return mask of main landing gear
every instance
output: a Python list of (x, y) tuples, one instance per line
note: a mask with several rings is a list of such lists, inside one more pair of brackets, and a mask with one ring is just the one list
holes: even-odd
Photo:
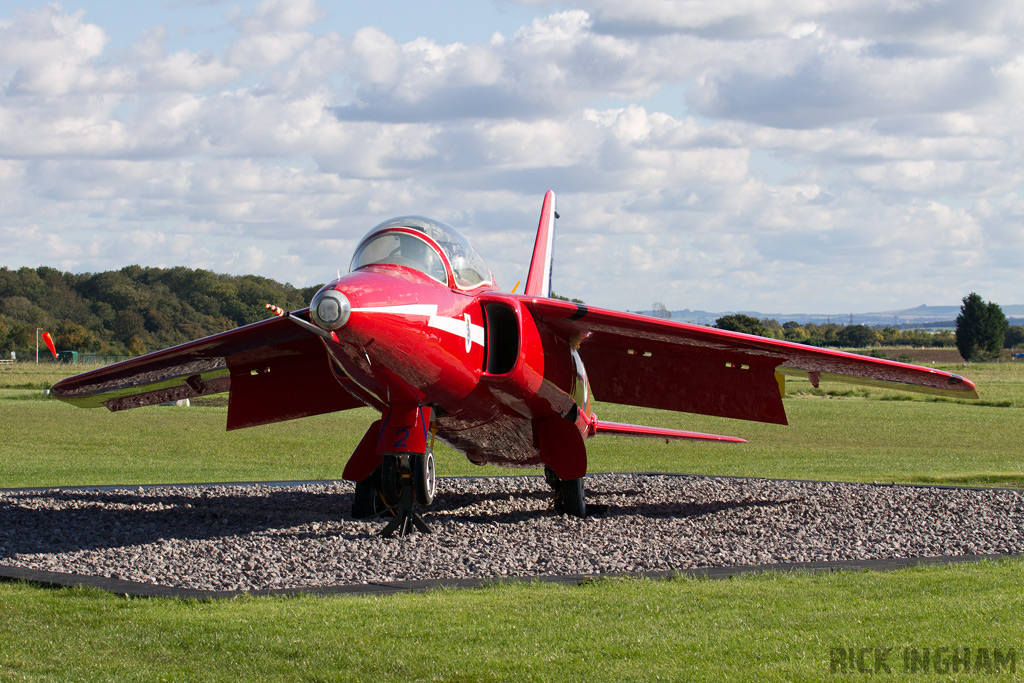
[(583, 485), (583, 478), (568, 480), (561, 480), (552, 468), (545, 466), (545, 480), (554, 492), (554, 507), (556, 511), (568, 515), (583, 518), (587, 517), (587, 507)]
[(385, 537), (390, 537), (397, 532), (400, 537), (418, 530), (423, 533), (430, 533), (430, 529), (414, 510), (415, 502), (427, 507), (433, 502), (436, 491), (436, 475), (432, 450), (428, 448), (424, 454), (409, 453), (385, 454), (381, 464), (365, 481), (357, 482), (353, 506), (353, 516), (358, 519), (367, 519), (390, 514), (394, 516), (379, 534)]

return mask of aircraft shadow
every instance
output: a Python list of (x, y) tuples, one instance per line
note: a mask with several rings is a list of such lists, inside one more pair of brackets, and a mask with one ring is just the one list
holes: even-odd
[[(736, 501), (719, 501), (708, 503), (641, 503), (625, 505), (602, 505), (597, 498), (589, 507), (593, 512), (588, 516), (596, 518), (611, 517), (639, 516), (651, 519), (691, 518), (745, 508), (769, 508), (783, 506), (796, 500)], [(526, 519), (560, 514), (550, 507), (540, 510), (525, 510), (502, 512), (486, 512), (466, 511), (462, 513), (444, 515), (443, 520), (461, 523), (486, 523), (509, 524), (521, 523)], [(435, 505), (422, 516), (429, 524), (431, 517), (430, 512), (454, 511), (455, 507), (446, 509)]]
[[(327, 522), (351, 522), (352, 493), (327, 494), (285, 489), (256, 496), (233, 494), (184, 495), (171, 493), (157, 496), (125, 490), (111, 491), (57, 491), (42, 493), (8, 494), (0, 498), (0, 563), (14, 555), (67, 553), (147, 544), (163, 540), (202, 540), (274, 529), (286, 529)], [(424, 515), (429, 518), (434, 511), (455, 510), (486, 500), (550, 498), (551, 493), (535, 491), (476, 495), (440, 492), (435, 504)], [(356, 539), (373, 535), (387, 517), (371, 520), (368, 530), (354, 533), (340, 533), (336, 526), (322, 531), (297, 530), (287, 535), (300, 540), (326, 536)], [(45, 505), (43, 499), (62, 503), (60, 509)]]
[[(202, 493), (198, 495), (154, 495), (121, 490), (110, 492), (82, 491), (12, 494), (0, 497), (0, 563), (14, 555), (55, 554), (149, 544), (164, 540), (204, 540), (276, 529), (291, 538), (308, 539), (323, 537), (362, 539), (374, 535), (386, 517), (370, 520), (367, 527), (354, 531), (341, 530), (335, 525), (320, 529), (315, 524), (351, 521), (352, 493), (320, 493), (284, 489), (252, 495)], [(549, 490), (487, 492), (480, 495), (440, 490), (434, 505), (421, 513), (429, 525), (433, 522), (518, 524), (531, 519), (555, 515)], [(691, 518), (741, 508), (782, 506), (795, 499), (694, 502), (681, 501), (645, 502), (641, 490), (620, 490), (589, 493), (595, 517), (641, 516), (648, 518)], [(513, 509), (487, 510), (486, 502), (531, 501)], [(624, 497), (630, 502), (603, 506), (602, 499), (611, 496)], [(57, 509), (42, 506), (40, 498), (57, 501), (68, 506)]]
[(330, 494), (283, 490), (270, 492), (262, 496), (218, 495), (187, 496), (174, 494), (156, 497), (126, 492), (52, 492), (43, 496), (74, 506), (60, 509), (33, 507), (33, 498), (39, 499), (39, 494), (9, 494), (0, 498), (0, 562), (16, 554), (52, 554), (146, 544), (162, 540), (196, 540), (243, 534), (270, 529), (286, 529), (316, 523), (351, 520), (352, 493)]
[(716, 501), (703, 503), (683, 502), (669, 502), (649, 503), (639, 502), (632, 504), (609, 506), (606, 516), (641, 516), (651, 518), (686, 518), (702, 516), (736, 509), (753, 508), (769, 508), (781, 506), (796, 502), (796, 499), (779, 500)]
[[(778, 500), (755, 500), (695, 502), (676, 501), (656, 502), (647, 502), (643, 500), (645, 492), (637, 490), (588, 492), (588, 507), (594, 510), (593, 517), (641, 516), (648, 518), (689, 518), (746, 508), (769, 508), (782, 506), (798, 501), (794, 498)], [(477, 496), (463, 494), (448, 496), (440, 494), (434, 504), (423, 517), (428, 520), (431, 512), (443, 515), (444, 520), (462, 523), (518, 523), (528, 518), (558, 514), (550, 504), (542, 509), (527, 509), (497, 512), (471, 510), (482, 501), (499, 501), (511, 498), (544, 501), (552, 501), (552, 494), (548, 490), (518, 492), (497, 492)], [(611, 496), (628, 498), (630, 502), (622, 504), (604, 504), (603, 500)]]

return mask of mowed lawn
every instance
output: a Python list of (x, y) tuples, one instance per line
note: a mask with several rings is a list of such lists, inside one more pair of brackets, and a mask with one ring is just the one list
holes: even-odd
[[(128, 599), (95, 591), (0, 584), (0, 680), (610, 680), (860, 680), (882, 660), (870, 680), (904, 679), (902, 653), (971, 648), (972, 656), (1017, 648), (1014, 675), (1004, 660), (998, 678), (1024, 677), (1023, 561), (1010, 561), (883, 572), (797, 573), (739, 577), (729, 580), (599, 580), (577, 587), (525, 584), (380, 597), (249, 598), (216, 602)], [(805, 383), (789, 382), (786, 403), (790, 426), (764, 425), (605, 405), (595, 408), (604, 419), (668, 426), (741, 436), (751, 443), (735, 445), (606, 438), (589, 442), (590, 471), (661, 471), (811, 479), (1017, 485), (1024, 483), (1024, 362), (956, 368), (979, 385), (983, 400), (972, 404), (823, 384), (818, 392)], [(0, 370), (0, 487), (335, 478), (374, 414), (362, 410), (225, 433), (223, 407), (155, 407), (119, 413), (78, 409), (45, 399), (42, 390), (62, 375), (51, 365)], [(439, 475), (508, 474), (509, 470), (473, 467), (459, 454), (438, 448)], [(861, 672), (844, 669), (836, 653), (861, 652)], [(961, 679), (992, 680), (996, 672), (982, 668)], [(925, 679), (945, 679), (941, 660)]]

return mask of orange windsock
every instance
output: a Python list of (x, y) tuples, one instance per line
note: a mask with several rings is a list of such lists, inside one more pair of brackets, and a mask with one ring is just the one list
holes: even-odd
[(42, 338), (47, 347), (56, 360), (57, 354), (54, 343), (52, 337), (49, 332), (42, 332)]

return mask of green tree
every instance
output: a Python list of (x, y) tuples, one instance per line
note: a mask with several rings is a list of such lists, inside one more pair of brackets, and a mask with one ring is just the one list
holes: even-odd
[(60, 321), (54, 331), (53, 336), (58, 350), (75, 350), (89, 352), (97, 352), (102, 350), (102, 343), (96, 335), (77, 323), (66, 321)]
[(145, 319), (136, 310), (121, 310), (116, 313), (113, 325), (113, 331), (118, 341), (127, 344), (134, 338), (141, 336), (145, 331)]
[(13, 319), (40, 327), (48, 327), (52, 321), (52, 317), (48, 316), (47, 312), (24, 296), (12, 296), (0, 300), (0, 313)]
[(878, 337), (874, 330), (864, 325), (846, 325), (838, 332), (838, 341), (844, 346), (860, 348), (870, 346), (878, 341)]
[(1009, 326), (1004, 338), (1004, 348), (1013, 349), (1024, 345), (1024, 327), (1020, 326)]
[(955, 336), (953, 332), (949, 330), (943, 330), (931, 335), (931, 346), (936, 347), (955, 347)]
[(963, 359), (967, 361), (992, 359), (999, 356), (1003, 347), (1004, 338), (1008, 328), (1008, 322), (1000, 307), (992, 302), (984, 302), (978, 294), (973, 292), (964, 298), (960, 313), (956, 320), (956, 345)]
[(129, 353), (136, 356), (145, 354), (147, 350), (145, 343), (140, 337), (136, 336), (131, 338), (127, 346)]
[(718, 318), (715, 323), (716, 328), (761, 336), (771, 336), (767, 327), (758, 319), (748, 315), (742, 314), (732, 314)]
[(785, 339), (785, 331), (783, 327), (776, 319), (770, 318), (764, 318), (760, 321), (765, 330), (764, 336), (776, 339)]
[(795, 321), (788, 321), (782, 325), (783, 333), (783, 338), (788, 341), (802, 343), (806, 342), (808, 339), (808, 334), (805, 328)]
[(565, 301), (569, 301), (575, 303), (583, 304), (586, 303), (582, 300), (577, 298), (571, 298), (555, 293), (553, 290), (551, 293), (551, 298)]

